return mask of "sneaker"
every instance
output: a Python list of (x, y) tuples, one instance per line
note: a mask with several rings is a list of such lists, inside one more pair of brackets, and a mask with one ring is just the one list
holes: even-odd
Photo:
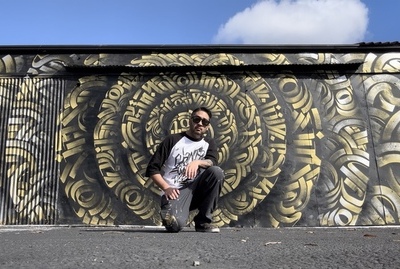
[(196, 232), (204, 232), (215, 233), (219, 233), (220, 231), (219, 227), (216, 226), (208, 223), (203, 223), (205, 224), (197, 225), (195, 227)]
[(164, 226), (168, 232), (179, 232), (180, 230), (179, 224), (178, 223), (175, 217), (168, 212), (163, 213), (162, 211), (161, 215), (163, 227)]

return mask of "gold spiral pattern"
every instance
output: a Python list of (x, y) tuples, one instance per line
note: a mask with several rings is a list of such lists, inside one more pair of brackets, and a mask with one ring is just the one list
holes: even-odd
[[(256, 74), (249, 75), (245, 85), (241, 86), (236, 80), (223, 75), (211, 76), (202, 72), (188, 72), (184, 74), (170, 73), (153, 76), (147, 80), (122, 73), (117, 84), (111, 88), (104, 99), (100, 113), (101, 117), (95, 132), (95, 145), (102, 174), (106, 183), (134, 213), (145, 219), (152, 218), (156, 223), (160, 222), (158, 215), (159, 203), (153, 198), (158, 191), (153, 184), (143, 177), (149, 156), (154, 152), (155, 148), (167, 133), (175, 133), (185, 130), (188, 125), (189, 108), (203, 105), (210, 107), (216, 119), (208, 135), (215, 136), (216, 144), (221, 145), (218, 156), (219, 161), (226, 172), (226, 179), (222, 192), (221, 205), (215, 217), (216, 221), (221, 225), (228, 223), (238, 215), (248, 212), (266, 196), (279, 172), (279, 166), (284, 160), (283, 156), (285, 148), (284, 139), (285, 134), (282, 113), (277, 113), (279, 106), (265, 82), (259, 79)], [(266, 176), (261, 182), (247, 179), (251, 172), (249, 168), (255, 165), (265, 165), (265, 160), (269, 160), (268, 166), (260, 170), (260, 174)], [(271, 101), (265, 108), (271, 108), (263, 115), (259, 115), (257, 108), (250, 97), (266, 90), (257, 98), (264, 99), (259, 104)], [(261, 146), (262, 136), (266, 127), (271, 129), (271, 143), (270, 152)], [(178, 54), (175, 58), (171, 56), (165, 58), (163, 64), (179, 64), (182, 57), (186, 63), (189, 59)], [(124, 189), (137, 189), (134, 200), (120, 196)], [(214, 55), (210, 57), (204, 56), (202, 64), (215, 64), (216, 59)], [(225, 195), (236, 193), (237, 200), (225, 199)], [(197, 54), (190, 63), (194, 64), (201, 59)], [(238, 62), (230, 56), (224, 56), (223, 60)], [(129, 170), (124, 169), (124, 161), (129, 163)], [(273, 124), (264, 124), (268, 117)], [(147, 58), (146, 63), (152, 63), (151, 59)], [(142, 62), (134, 59), (133, 63)], [(107, 156), (104, 161), (100, 156)], [(229, 96), (228, 103), (225, 95)], [(239, 153), (233, 155), (232, 151)], [(252, 193), (247, 193), (250, 188)]]
[[(60, 196), (64, 218), (70, 218), (69, 209), (83, 224), (100, 225), (149, 223), (160, 224), (158, 188), (144, 175), (148, 159), (166, 135), (186, 130), (191, 109), (201, 105), (211, 108), (213, 115), (212, 124), (208, 135), (214, 138), (218, 146), (218, 160), (226, 175), (219, 203), (213, 219), (219, 226), (245, 222), (251, 217), (256, 223), (271, 227), (305, 225), (331, 226), (400, 224), (400, 161), (400, 78), (398, 74), (399, 53), (375, 54), (348, 54), (342, 55), (305, 53), (297, 55), (271, 54), (254, 54), (252, 60), (264, 64), (288, 65), (292, 63), (315, 64), (343, 63), (361, 60), (365, 63), (358, 69), (366, 75), (356, 74), (350, 77), (329, 75), (327, 79), (316, 79), (288, 72), (277, 75), (247, 71), (236, 72), (196, 71), (197, 66), (246, 65), (249, 59), (240, 54), (158, 54), (125, 56), (122, 64), (133, 67), (192, 66), (184, 72), (141, 73), (136, 71), (118, 74), (118, 76), (100, 75), (78, 77), (76, 81), (71, 77), (59, 77), (67, 65), (74, 65), (78, 61), (88, 66), (111, 65), (116, 63), (114, 54), (85, 55), (35, 55), (28, 64), (27, 57), (6, 55), (0, 57), (0, 73), (9, 75), (24, 69), (32, 78), (17, 79), (0, 77), (0, 108), (9, 114), (3, 114), (2, 124), (9, 123), (5, 141), (1, 145), (6, 167), (2, 172), (8, 179), (0, 181), (0, 190), (10, 206), (0, 208), (9, 223), (54, 223), (56, 219), (58, 183), (63, 191)], [(50, 164), (51, 159), (56, 159), (60, 165), (60, 176)], [(54, 108), (58, 106), (63, 102), (60, 115)], [(57, 115), (59, 119), (58, 126), (53, 129), (48, 126), (55, 125)], [(66, 95), (60, 98), (54, 94), (65, 91)], [(45, 120), (44, 115), (53, 117)]]
[(95, 132), (93, 125), (93, 121), (97, 116), (94, 111), (96, 104), (102, 101), (103, 96), (99, 93), (107, 90), (107, 79), (104, 77), (84, 77), (79, 80), (77, 85), (65, 99), (61, 122), (62, 129), (61, 134), (62, 145), (59, 152), (59, 157), (62, 167), (62, 171), (60, 178), (64, 188), (65, 194), (76, 214), (84, 223), (96, 225), (101, 225), (114, 224), (117, 216), (114, 206), (114, 202), (104, 189), (103, 183), (97, 179), (100, 178), (93, 141)]
[[(400, 137), (399, 133), (400, 127), (399, 117), (400, 111), (400, 79), (398, 75), (384, 74), (371, 76), (365, 79), (364, 83), (366, 91), (366, 98), (367, 104), (370, 108), (370, 115), (373, 143), (376, 156), (377, 173), (375, 177), (380, 179), (378, 184), (372, 186), (373, 191), (369, 195), (369, 199), (373, 202), (366, 206), (366, 212), (371, 214), (363, 213), (362, 224), (377, 223), (397, 224), (400, 217), (400, 209), (399, 205), (400, 197), (400, 174), (399, 170), (400, 162)], [(368, 56), (368, 61), (364, 68), (366, 72), (381, 70), (387, 72), (398, 72), (398, 63), (400, 59), (400, 53), (390, 53), (379, 56), (373, 55)]]
[[(214, 137), (219, 146), (218, 159), (226, 175), (220, 201), (213, 220), (219, 225), (225, 225), (254, 210), (276, 187), (283, 194), (275, 194), (269, 199), (266, 214), (268, 226), (292, 226), (301, 220), (315, 189), (317, 202), (321, 208), (318, 219), (321, 226), (350, 225), (356, 224), (365, 201), (368, 183), (369, 154), (367, 150), (368, 137), (366, 127), (350, 81), (342, 78), (335, 78), (318, 82), (315, 86), (316, 92), (308, 88), (314, 86), (288, 74), (269, 79), (270, 84), (256, 72), (245, 72), (239, 75), (188, 71), (184, 73), (167, 72), (149, 76), (126, 73), (120, 75), (116, 83), (108, 89), (101, 103), (93, 138), (94, 148), (101, 175), (105, 183), (118, 199), (126, 205), (133, 214), (159, 224), (158, 189), (143, 175), (149, 158), (157, 146), (168, 133), (177, 133), (187, 128), (189, 108), (204, 105), (210, 107), (215, 117), (209, 135)], [(158, 66), (187, 65), (196, 66), (229, 64), (236, 65), (242, 62), (237, 58), (229, 54), (210, 55), (156, 54), (135, 58), (129, 64), (133, 66)], [(306, 61), (318, 63), (337, 60), (325, 55), (302, 55)], [(290, 63), (282, 55), (265, 57), (269, 62)], [(95, 60), (86, 61), (95, 64), (109, 61), (105, 54)], [(322, 147), (327, 150), (317, 152)]]
[(319, 196), (320, 201), (323, 205), (320, 211), (319, 219), (322, 226), (332, 226), (355, 225), (364, 203), (366, 197), (368, 182), (369, 154), (367, 150), (368, 137), (367, 136), (367, 127), (365, 122), (361, 116), (360, 107), (357, 103), (352, 86), (348, 80), (336, 79), (324, 83), (319, 88), (321, 95), (321, 105), (326, 107), (326, 114), (324, 118), (329, 123), (325, 132), (326, 140), (326, 154), (324, 159), (323, 166), (329, 171), (321, 184), (318, 185), (320, 193)]

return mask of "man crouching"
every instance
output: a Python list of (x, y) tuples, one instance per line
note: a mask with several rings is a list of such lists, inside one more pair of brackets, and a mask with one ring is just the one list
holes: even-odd
[(146, 172), (146, 176), (151, 178), (157, 186), (162, 189), (161, 204), (161, 216), (163, 224), (168, 232), (178, 232), (186, 226), (190, 211), (198, 208), (198, 214), (194, 217), (195, 229), (198, 232), (219, 232), (219, 227), (212, 225), (212, 214), (217, 205), (224, 178), (224, 172), (220, 167), (216, 166), (217, 162), (217, 149), (214, 140), (203, 135), (208, 131), (212, 115), (210, 110), (203, 106), (192, 111), (189, 121), (189, 129), (184, 132), (167, 136), (160, 144), (149, 162)]

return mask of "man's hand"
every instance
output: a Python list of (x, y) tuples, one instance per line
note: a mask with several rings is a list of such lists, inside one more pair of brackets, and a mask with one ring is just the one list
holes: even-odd
[(194, 179), (197, 175), (200, 167), (201, 168), (205, 168), (209, 167), (213, 165), (213, 163), (211, 160), (207, 159), (203, 160), (196, 160), (189, 163), (186, 168), (185, 172), (185, 176), (189, 179)]
[(189, 179), (194, 179), (197, 175), (199, 167), (199, 161), (191, 161), (187, 166), (185, 172), (185, 176)]
[(168, 200), (174, 200), (178, 198), (180, 193), (179, 189), (170, 187), (164, 190), (165, 196)]
[(169, 199), (173, 200), (178, 198), (180, 193), (179, 190), (179, 189), (171, 187), (168, 184), (163, 178), (161, 175), (162, 174), (155, 174), (149, 177), (155, 182), (158, 187), (164, 191), (165, 196), (169, 201)]

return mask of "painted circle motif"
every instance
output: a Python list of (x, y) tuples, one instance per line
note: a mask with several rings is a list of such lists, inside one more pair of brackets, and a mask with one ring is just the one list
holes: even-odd
[[(215, 215), (216, 221), (221, 225), (228, 223), (239, 215), (251, 211), (268, 193), (268, 189), (274, 184), (283, 160), (284, 150), (276, 152), (276, 147), (268, 148), (268, 144), (282, 144), (284, 149), (285, 130), (268, 132), (268, 128), (276, 127), (276, 121), (280, 119), (279, 129), (284, 127), (284, 120), (278, 104), (268, 85), (253, 73), (244, 81), (219, 74), (209, 74), (202, 72), (190, 72), (185, 74), (167, 73), (146, 78), (132, 78), (129, 74), (121, 75), (119, 83), (111, 88), (104, 101), (100, 112), (102, 118), (97, 127), (98, 139), (94, 141), (96, 146), (100, 165), (105, 182), (135, 213), (143, 218), (149, 217), (158, 222), (159, 218), (146, 211), (149, 207), (141, 206), (137, 201), (153, 208), (160, 208), (155, 201), (159, 190), (144, 175), (147, 162), (156, 147), (168, 133), (175, 133), (186, 130), (190, 109), (200, 106), (209, 107), (213, 113), (212, 128), (208, 134), (214, 138), (219, 147), (218, 158), (220, 165), (226, 173), (226, 177), (221, 196), (221, 205)], [(134, 193), (142, 198), (134, 199), (134, 205), (121, 194), (126, 188), (142, 190), (142, 194)], [(261, 167), (260, 171), (266, 171), (255, 180), (251, 170), (252, 166)], [(261, 113), (258, 105), (267, 101), (266, 112)], [(114, 157), (103, 164), (101, 157), (105, 155)], [(247, 195), (249, 189), (253, 189), (255, 195)], [(179, 57), (175, 57), (172, 62), (179, 62)], [(205, 57), (203, 62), (207, 62), (211, 59)], [(118, 156), (121, 151), (126, 153)], [(122, 143), (115, 143), (120, 139)], [(129, 166), (122, 164), (128, 162)], [(267, 137), (261, 136), (268, 133)]]
[[(98, 121), (93, 131), (93, 139), (96, 161), (105, 184), (112, 193), (138, 217), (160, 224), (158, 189), (144, 175), (148, 160), (165, 135), (186, 130), (189, 114), (194, 107), (207, 106), (213, 111), (212, 127), (208, 135), (214, 138), (219, 148), (218, 159), (226, 174), (226, 179), (214, 218), (217, 225), (225, 225), (250, 212), (263, 201), (268, 205), (264, 213), (267, 217), (267, 226), (293, 225), (299, 221), (311, 198), (311, 192), (320, 174), (321, 160), (316, 147), (324, 137), (320, 113), (314, 105), (315, 95), (302, 80), (293, 75), (283, 74), (270, 78), (267, 83), (263, 76), (255, 72), (228, 73), (191, 71), (179, 73), (169, 72), (153, 74), (122, 73), (116, 83), (108, 89), (99, 108)], [(338, 80), (325, 81), (320, 93), (326, 105), (328, 117), (337, 124), (329, 127), (327, 132), (333, 134), (326, 140), (334, 146), (328, 151), (341, 153), (348, 140), (356, 157), (346, 162), (336, 162), (334, 169), (341, 165), (350, 172), (337, 173), (338, 178), (328, 179), (338, 183), (339, 189), (326, 189), (327, 194), (337, 193), (337, 197), (341, 197), (346, 189), (339, 186), (349, 178), (357, 183), (358, 178), (351, 178), (351, 171), (365, 172), (359, 169), (368, 158), (363, 152), (365, 139), (361, 139), (364, 133), (354, 102), (349, 81)], [(204, 54), (184, 55), (179, 54), (163, 55), (157, 54), (131, 60), (133, 66), (144, 66), (153, 65), (162, 66), (181, 65), (196, 66), (240, 64), (238, 59), (229, 54), (209, 55)], [(320, 201), (328, 204), (331, 209), (321, 215), (321, 223), (331, 222), (341, 225), (346, 222), (344, 218), (356, 220), (359, 210), (341, 205), (339, 199)], [(277, 183), (280, 193), (274, 192), (274, 199), (267, 199)], [(344, 155), (336, 155), (339, 161), (346, 160)], [(351, 117), (351, 121), (343, 121), (344, 117)], [(360, 189), (361, 196), (365, 194), (365, 189)], [(287, 61), (278, 56), (279, 61)], [(290, 155), (286, 154), (289, 146)]]
[[(8, 173), (13, 181), (13, 186), (26, 186), (9, 195), (18, 208), (35, 208), (27, 216), (25, 210), (16, 211), (16, 216), (40, 221), (51, 212), (53, 207), (36, 208), (35, 201), (48, 201), (47, 197), (43, 198), (34, 185), (31, 190), (25, 182), (36, 182), (38, 175), (43, 175), (34, 164), (45, 160), (27, 147), (21, 147), (19, 140), (53, 137), (53, 133), (44, 127), (41, 121), (31, 121), (18, 112), (23, 110), (41, 119), (35, 108), (36, 96), (69, 90), (64, 102), (59, 124), (61, 143), (56, 157), (60, 164), (60, 184), (71, 208), (85, 224), (120, 224), (120, 215), (133, 215), (159, 224), (157, 189), (143, 176), (148, 158), (165, 135), (183, 130), (187, 127), (188, 115), (192, 106), (204, 105), (211, 106), (215, 115), (209, 135), (216, 139), (219, 147), (219, 159), (228, 176), (215, 217), (217, 224), (226, 224), (251, 211), (262, 203), (262, 213), (270, 217), (266, 226), (294, 225), (301, 219), (315, 190), (318, 204), (318, 226), (399, 223), (399, 202), (397, 172), (399, 149), (399, 80), (396, 74), (378, 74), (366, 77), (356, 76), (352, 78), (332, 77), (314, 82), (310, 78), (304, 79), (286, 73), (275, 77), (253, 72), (230, 73), (206, 72), (168, 73), (153, 74), (122, 73), (118, 78), (100, 75), (80, 77), (78, 82), (58, 79), (34, 79), (35, 83), (24, 83), (8, 78), (4, 85), (13, 85), (18, 106), (12, 111), (10, 121), (19, 124), (12, 127), (7, 139)], [(241, 60), (232, 55), (178, 54), (165, 55), (155, 54), (142, 56), (131, 61), (132, 66), (215, 65), (241, 65)], [(66, 61), (74, 64), (73, 56), (37, 55), (29, 71), (31, 75), (53, 75), (64, 69)], [(369, 178), (371, 170), (368, 149), (368, 131), (353, 86), (359, 83), (365, 92), (379, 178)], [(355, 56), (364, 61), (363, 71), (396, 73), (399, 54)], [(337, 60), (330, 54), (303, 54), (287, 56), (300, 58), (293, 62), (312, 63), (324, 63)], [(285, 55), (257, 55), (262, 61), (285, 65), (289, 62)], [(102, 54), (88, 57), (84, 63), (89, 65), (113, 62), (110, 55)], [(43, 108), (61, 107), (61, 100), (43, 99)], [(19, 165), (27, 168), (31, 175), (20, 175)], [(31, 157), (29, 169), (24, 163), (26, 155)], [(35, 199), (22, 199), (19, 195), (34, 195)], [(339, 56), (350, 62), (355, 55)], [(125, 205), (129, 209), (131, 214), (126, 214)], [(12, 95), (3, 95), (11, 100)]]

